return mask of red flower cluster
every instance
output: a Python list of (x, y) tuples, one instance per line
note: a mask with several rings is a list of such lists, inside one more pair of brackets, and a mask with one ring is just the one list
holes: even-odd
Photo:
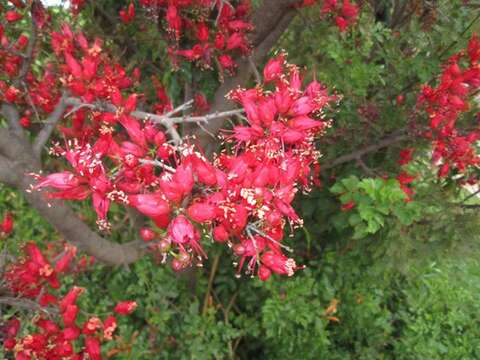
[[(328, 95), (326, 89), (316, 81), (303, 88), (302, 77), (298, 68), (285, 62), (285, 55), (281, 54), (267, 63), (264, 72), (264, 85), (249, 90), (237, 89), (229, 96), (245, 110), (247, 125), (237, 126), (222, 135), (233, 151), (223, 153), (210, 163), (191, 143), (174, 146), (167, 142), (166, 135), (147, 119), (143, 123), (129, 114), (136, 110), (137, 95), (121, 96), (121, 82), (127, 78), (124, 72), (104, 76), (103, 56), (87, 47), (82, 65), (74, 59), (71, 41), (62, 41), (61, 50), (67, 63), (64, 67), (66, 83), (86, 102), (86, 106), (74, 114), (74, 122), (71, 128), (62, 128), (65, 135), (74, 137), (63, 147), (57, 145), (52, 148), (52, 153), (65, 157), (71, 166), (71, 170), (38, 177), (34, 190), (48, 187), (58, 190), (47, 195), (51, 198), (82, 200), (91, 195), (101, 228), (108, 229), (107, 214), (111, 202), (131, 206), (151, 219), (160, 230), (142, 229), (140, 236), (166, 259), (169, 254), (173, 256), (172, 267), (177, 271), (207, 257), (201, 245), (202, 233), (212, 234), (215, 241), (228, 243), (241, 258), (239, 271), (248, 258), (247, 272), (253, 273), (258, 263), (261, 267), (260, 277), (265, 280), (271, 272), (289, 275), (297, 268), (292, 260), (282, 254), (283, 230), (287, 221), (295, 226), (302, 223), (291, 205), (295, 194), (300, 189), (308, 190), (312, 180), (312, 166), (318, 171), (317, 161), (319, 154), (314, 147), (314, 140), (329, 123), (324, 120), (323, 109), (337, 98)], [(88, 110), (93, 101), (109, 100), (116, 110)], [(91, 62), (98, 63), (97, 70), (86, 76)], [(66, 40), (73, 40), (76, 36), (67, 36)], [(202, 105), (205, 99), (196, 99)]]
[[(359, 8), (356, 4), (351, 2), (351, 0), (324, 0), (322, 4), (321, 11), (322, 16), (328, 16), (333, 19), (335, 24), (341, 32), (345, 31), (356, 22), (359, 14)], [(301, 6), (304, 7), (311, 6), (319, 2), (316, 0), (303, 0)]]
[(433, 142), (433, 150), (432, 161), (440, 166), (439, 177), (446, 177), (452, 172), (468, 175), (467, 181), (476, 181), (476, 174), (468, 174), (470, 168), (478, 166), (480, 159), (475, 148), (475, 144), (480, 137), (480, 133), (477, 128), (467, 131), (458, 130), (457, 123), (463, 114), (469, 110), (469, 99), (480, 87), (480, 41), (476, 35), (470, 41), (467, 49), (456, 54), (449, 59), (440, 78), (440, 82), (436, 87), (424, 86), (418, 100), (418, 107), (426, 110), (430, 120), (430, 130), (424, 135)]
[[(16, 39), (10, 39), (5, 33), (5, 28), (4, 24), (0, 23), (0, 71), (10, 77), (17, 75), (22, 62), (22, 58), (19, 52), (25, 48), (28, 42), (28, 38), (25, 36), (20, 36)], [(0, 94), (3, 94), (2, 99), (11, 102), (15, 101), (18, 94), (19, 90), (13, 87), (9, 87), (4, 81), (0, 81)], [(6, 12), (5, 15), (6, 16), (11, 12)], [(9, 18), (14, 18), (11, 14)]]
[[(11, 20), (20, 16), (18, 12), (26, 6), (22, 1), (9, 1), (18, 9), (6, 11), (5, 15), (10, 21), (8, 36), (4, 24), (0, 23), (0, 72), (5, 75), (0, 82), (0, 101), (17, 105), (28, 108), (21, 113), (20, 125), (27, 128), (31, 125), (32, 108), (36, 109), (38, 116), (52, 112), (59, 98), (55, 85), (59, 84), (58, 80), (52, 71), (52, 66), (48, 65), (46, 66), (43, 74), (37, 77), (31, 72), (25, 73), (24, 85), (14, 84), (12, 80), (19, 76), (20, 69), (24, 60), (23, 56), (29, 42), (29, 37), (14, 27)], [(36, 21), (36, 26), (40, 29), (44, 26), (49, 19), (49, 15), (42, 5), (40, 1), (35, 1), (31, 5), (32, 18)]]
[[(234, 71), (236, 64), (233, 58), (236, 54), (246, 55), (251, 51), (246, 35), (254, 28), (247, 19), (251, 10), (250, 0), (229, 1), (219, 0), (185, 0), (179, 1), (157, 0), (139, 0), (140, 6), (146, 10), (146, 15), (155, 18), (162, 17), (163, 27), (169, 35), (171, 42), (169, 52), (172, 62), (176, 65), (180, 59), (195, 62), (202, 67), (209, 68), (215, 63), (221, 72), (225, 71), (229, 73)], [(129, 23), (134, 19), (136, 12), (134, 3), (130, 3), (127, 8), (120, 11), (120, 17), (124, 23)]]
[[(36, 316), (33, 321), (36, 331), (21, 336), (21, 321), (15, 317), (1, 327), (6, 336), (3, 347), (6, 351), (15, 353), (15, 359), (20, 360), (34, 359), (57, 360), (66, 359), (70, 360), (101, 359), (101, 343), (110, 340), (117, 326), (117, 319), (112, 315), (107, 316), (103, 321), (98, 317), (92, 316), (80, 321), (81, 315), (77, 299), (86, 289), (74, 286), (65, 296), (55, 295), (51, 293), (61, 286), (59, 278), (70, 271), (77, 272), (86, 267), (86, 257), (74, 265), (72, 261), (75, 255), (76, 249), (67, 245), (63, 252), (57, 255), (53, 254), (54, 261), (48, 261), (39, 248), (33, 243), (28, 243), (25, 247), (25, 256), (16, 263), (9, 265), (5, 274), (6, 283), (14, 295), (38, 302), (39, 307), (44, 308), (42, 315)], [(114, 311), (121, 315), (128, 315), (137, 307), (135, 302), (126, 301), (117, 304)], [(48, 317), (44, 316), (45, 313), (50, 313)]]
[(56, 301), (55, 297), (51, 294), (49, 289), (57, 289), (61, 286), (57, 276), (69, 270), (77, 249), (67, 245), (62, 253), (55, 255), (59, 257), (55, 265), (49, 263), (35, 243), (28, 243), (24, 249), (26, 257), (16, 264), (12, 264), (5, 274), (5, 278), (8, 282), (9, 288), (13, 293), (29, 299), (38, 299), (41, 306), (46, 306), (50, 303)]
[[(264, 83), (251, 90), (237, 89), (229, 97), (241, 106), (245, 113), (246, 124), (224, 132), (223, 137), (230, 150), (210, 161), (192, 144), (172, 145), (158, 125), (148, 117), (139, 116), (137, 103), (144, 96), (132, 91), (140, 75), (136, 69), (130, 75), (102, 50), (103, 43), (99, 38), (90, 43), (82, 33), (74, 33), (66, 24), (59, 31), (51, 33), (51, 45), (57, 61), (47, 66), (38, 78), (29, 72), (26, 77), (29, 93), (25, 93), (5, 83), (0, 89), (5, 100), (27, 109), (31, 101), (41, 114), (50, 114), (62, 98), (58, 89), (65, 86), (76, 101), (65, 110), (67, 120), (58, 127), (67, 139), (64, 146), (55, 143), (50, 153), (65, 158), (70, 169), (44, 176), (36, 175), (35, 190), (46, 188), (56, 189), (46, 195), (54, 199), (81, 200), (91, 198), (101, 229), (108, 229), (108, 212), (112, 202), (133, 207), (148, 217), (158, 229), (142, 229), (141, 237), (164, 259), (172, 255), (172, 267), (177, 271), (198, 262), (207, 257), (202, 246), (202, 234), (211, 234), (214, 240), (228, 243), (240, 258), (239, 271), (248, 259), (247, 272), (253, 273), (260, 264), (259, 276), (265, 280), (271, 272), (292, 275), (296, 267), (293, 260), (283, 255), (281, 242), (285, 225), (300, 226), (301, 221), (291, 205), (295, 194), (299, 189), (308, 190), (315, 174), (319, 171), (314, 141), (327, 125), (322, 111), (335, 97), (329, 96), (325, 88), (315, 80), (304, 89), (299, 68), (285, 63), (285, 55), (281, 54), (267, 63), (264, 72)], [(190, 14), (187, 6), (195, 6), (197, 10), (212, 4), (216, 8), (219, 33), (202, 36), (198, 23), (198, 37), (208, 42), (223, 36), (227, 49), (238, 49), (232, 43), (242, 44), (245, 32), (250, 28), (241, 18), (247, 14), (248, 2), (240, 2), (234, 10), (228, 3), (183, 1), (167, 4), (171, 12)], [(45, 288), (58, 286), (57, 271), (37, 253), (34, 247), (29, 246), (31, 267), (37, 269), (31, 274), (18, 267), (19, 278), (11, 278), (18, 291), (35, 298)], [(164, 114), (173, 108), (160, 83), (155, 82), (158, 102), (151, 106), (157, 114)], [(194, 26), (179, 15), (182, 21), (169, 21), (170, 26), (181, 36)], [(195, 98), (195, 113), (209, 111), (205, 96), (198, 94)], [(143, 2), (143, 6), (167, 6), (164, 2)]]

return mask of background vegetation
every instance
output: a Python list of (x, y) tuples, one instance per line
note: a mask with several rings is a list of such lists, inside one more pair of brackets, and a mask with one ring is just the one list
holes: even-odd
[[(293, 278), (275, 278), (264, 284), (257, 279), (236, 278), (232, 258), (218, 246), (210, 244), (211, 257), (205, 267), (178, 274), (148, 256), (128, 268), (113, 268), (97, 265), (75, 281), (89, 290), (82, 300), (92, 313), (102, 314), (118, 300), (129, 298), (137, 300), (139, 307), (131, 317), (121, 319), (118, 347), (111, 352), (118, 359), (480, 359), (480, 285), (479, 248), (480, 221), (476, 207), (459, 206), (470, 192), (437, 178), (429, 162), (429, 147), (417, 151), (408, 171), (423, 179), (412, 184), (416, 193), (412, 202), (407, 203), (396, 181), (384, 182), (380, 176), (395, 174), (399, 150), (408, 146), (408, 142), (386, 148), (362, 158), (362, 163), (354, 162), (332, 167), (330, 161), (338, 156), (375, 142), (386, 134), (407, 124), (409, 111), (414, 107), (420, 84), (434, 81), (443, 60), (465, 46), (472, 32), (478, 29), (479, 5), (474, 1), (452, 0), (424, 1), (417, 0), (403, 1), (408, 7), (402, 19), (394, 12), (396, 0), (363, 1), (359, 24), (344, 34), (321, 20), (318, 8), (301, 12), (278, 46), (289, 52), (289, 61), (309, 67), (305, 77), (315, 76), (343, 96), (334, 114), (334, 125), (318, 145), (324, 156), (321, 187), (299, 200), (296, 205), (305, 220), (305, 228), (294, 231), (291, 241), (295, 243), (297, 263), (308, 266)], [(108, 0), (90, 6), (89, 11), (77, 20), (89, 24), (91, 35), (102, 34), (131, 67), (140, 66), (144, 72), (160, 76), (172, 98), (181, 100), (185, 94), (185, 86), (194, 76), (208, 96), (213, 94), (217, 80), (214, 73), (204, 72), (186, 64), (174, 73), (167, 65), (165, 44), (149, 23), (139, 32), (136, 24), (126, 25), (111, 21), (123, 2)], [(21, 243), (31, 239), (41, 243), (57, 235), (12, 189), (0, 186), (0, 212), (13, 211), (16, 223), (14, 234), (0, 246), (14, 253)], [(117, 211), (114, 236), (124, 241), (133, 234), (121, 211)], [(340, 212), (340, 206), (354, 199), (357, 205), (352, 211)], [(80, 211), (94, 223), (94, 218), (86, 204)], [(395, 99), (401, 94), (406, 101), (400, 106)], [(3, 320), (12, 315), (12, 310), (1, 314)], [(466, 204), (476, 205), (476, 198), (470, 198)]]

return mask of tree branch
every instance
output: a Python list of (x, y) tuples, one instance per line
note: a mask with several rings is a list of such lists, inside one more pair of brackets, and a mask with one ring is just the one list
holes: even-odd
[(201, 116), (192, 116), (176, 117), (168, 118), (168, 122), (173, 124), (186, 123), (195, 123), (208, 122), (212, 120), (216, 120), (223, 119), (244, 113), (244, 109), (236, 109), (227, 111), (220, 112), (216, 112)]
[(0, 113), (5, 117), (8, 123), (9, 127), (17, 136), (22, 138), (24, 137), (24, 133), (22, 128), (19, 122), (20, 118), (20, 115), (17, 109), (14, 105), (7, 103), (3, 103), (0, 109)]
[(31, 28), (29, 40), (27, 47), (22, 64), (21, 69), (20, 67), (19, 73), (13, 84), (16, 88), (21, 83), (22, 83), (28, 72), (33, 61), (34, 52), (37, 40), (38, 35), (38, 31), (36, 22), (32, 13), (31, 20)]
[(56, 228), (59, 233), (69, 242), (84, 251), (93, 256), (98, 260), (109, 265), (117, 265), (128, 264), (136, 261), (143, 255), (139, 245), (141, 241), (133, 241), (123, 244), (114, 243), (102, 237), (92, 230), (82, 221), (78, 218), (71, 208), (67, 206), (61, 201), (46, 201), (43, 192), (39, 191), (30, 191), (32, 180), (25, 175), (19, 185), (29, 203), (40, 213), (40, 215)]
[(40, 158), (42, 150), (45, 145), (50, 137), (56, 126), (62, 117), (68, 106), (66, 102), (66, 94), (63, 94), (59, 101), (54, 110), (45, 121), (45, 124), (41, 131), (38, 134), (35, 140), (33, 145), (33, 149), (34, 155), (38, 158)]
[[(181, 144), (181, 138), (178, 132), (175, 127), (175, 122), (171, 121), (169, 117), (168, 117), (172, 112), (169, 113), (164, 115), (159, 115), (145, 112), (138, 110), (132, 111), (130, 115), (138, 119), (146, 121), (147, 120), (152, 120), (157, 123), (162, 125), (170, 135), (175, 144)], [(87, 108), (116, 113), (118, 109), (114, 105), (106, 103), (94, 103), (92, 104), (84, 103), (79, 99), (70, 97), (65, 100), (65, 103), (69, 106), (73, 106), (78, 109), (83, 107), (87, 107)], [(182, 104), (179, 108), (184, 108), (187, 104)], [(176, 108), (173, 113), (176, 113), (178, 108), (177, 109)]]
[[(41, 169), (38, 160), (34, 155), (31, 145), (6, 129), (0, 129), (0, 152), (5, 155), (0, 160), (7, 158), (7, 162), (0, 161), (0, 179), (17, 188), (22, 193), (33, 208), (47, 221), (71, 244), (93, 256), (99, 261), (111, 265), (119, 265), (132, 263), (139, 259), (144, 253), (140, 246), (142, 242), (138, 240), (122, 244), (113, 243), (102, 237), (91, 229), (84, 222), (80, 220), (69, 206), (65, 205), (63, 201), (56, 200), (46, 201), (45, 193), (41, 191), (32, 191), (31, 187), (34, 180), (28, 173), (39, 173)], [(10, 173), (7, 178), (6, 172)]]
[(13, 162), (12, 162), (7, 158), (1, 155), (0, 156), (0, 182), (3, 182), (11, 186), (15, 185), (16, 177), (11, 170), (14, 166)]
[(392, 145), (406, 140), (412, 137), (406, 133), (405, 129), (400, 129), (395, 132), (389, 136), (386, 137), (376, 143), (362, 148), (345, 155), (343, 155), (333, 160), (327, 162), (321, 165), (321, 170), (327, 170), (342, 164), (352, 161), (356, 161), (365, 155), (370, 153), (375, 152), (381, 149)]
[(48, 314), (53, 313), (55, 314), (58, 313), (58, 310), (50, 308), (43, 307), (35, 301), (24, 298), (14, 297), (0, 297), (0, 305), (4, 305), (11, 306), (15, 308), (19, 308), (34, 311), (41, 311)]

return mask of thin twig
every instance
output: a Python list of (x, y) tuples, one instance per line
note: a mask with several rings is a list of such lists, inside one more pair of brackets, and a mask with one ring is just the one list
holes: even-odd
[(30, 36), (23, 62), (18, 75), (14, 82), (13, 81), (13, 86), (17, 87), (23, 81), (27, 74), (33, 61), (33, 55), (35, 47), (37, 41), (38, 31), (36, 22), (32, 13), (31, 20), (31, 27)]
[(51, 313), (55, 313), (59, 312), (54, 309), (46, 309), (36, 302), (28, 299), (13, 297), (0, 297), (0, 304), (3, 305), (8, 305), (14, 307), (21, 308), (29, 310), (34, 310), (41, 311), (48, 314)]
[[(178, 123), (185, 123), (183, 122), (194, 123), (207, 122), (211, 120), (221, 119), (245, 113), (243, 109), (236, 109), (234, 110), (230, 110), (222, 112), (216, 112), (201, 116), (194, 116), (176, 117), (172, 117), (168, 119), (168, 121), (175, 124)], [(165, 119), (162, 119), (163, 123)]]
[(173, 115), (180, 112), (185, 110), (189, 108), (193, 105), (194, 100), (192, 99), (190, 100), (189, 100), (183, 104), (175, 108), (169, 112), (161, 116), (165, 118), (169, 118)]
[[(175, 114), (188, 108), (192, 105), (193, 100), (191, 100), (163, 115), (159, 115), (139, 110), (136, 110), (130, 113), (131, 116), (144, 121), (151, 121), (157, 124), (164, 126), (174, 142), (177, 145), (181, 143), (181, 138), (174, 125), (181, 123), (197, 123), (226, 118), (233, 116), (242, 114), (245, 110), (241, 109), (230, 110), (222, 112), (217, 112), (201, 116), (191, 116), (171, 117)], [(74, 106), (74, 108), (87, 107), (103, 111), (116, 113), (118, 108), (111, 104), (101, 103), (94, 103), (92, 104), (84, 103), (79, 99), (70, 97), (66, 99), (67, 105)]]
[(144, 159), (140, 159), (140, 163), (145, 164), (149, 164), (160, 167), (172, 173), (175, 173), (176, 169), (167, 165), (162, 162), (158, 160), (152, 160)]
[(32, 99), (29, 91), (26, 84), (23, 80), (22, 84), (24, 88), (25, 93), (30, 106), (33, 110), (37, 121), (40, 122), (40, 117), (37, 109), (34, 103), (33, 104), (33, 99)]
[(358, 166), (368, 175), (374, 177), (376, 176), (376, 174), (373, 170), (368, 167), (362, 159), (360, 155), (356, 160)]
[(404, 141), (412, 137), (403, 129), (400, 129), (391, 135), (382, 139), (376, 143), (362, 148), (354, 151), (350, 153), (339, 157), (326, 163), (322, 164), (322, 170), (326, 170), (337, 166), (351, 161), (355, 161), (359, 158), (365, 155), (370, 153), (375, 152), (381, 149)]
[(210, 273), (207, 289), (204, 300), (202, 315), (205, 316), (208, 310), (208, 300), (210, 296), (210, 293), (212, 289), (215, 276), (218, 267), (220, 256), (221, 255), (216, 255), (214, 259)]
[(34, 142), (33, 146), (33, 150), (36, 157), (40, 157), (43, 148), (47, 142), (66, 109), (67, 109), (68, 105), (66, 102), (67, 95), (68, 94), (64, 93), (57, 104), (53, 112), (49, 116), (46, 120), (44, 126), (37, 136)]
[(480, 187), (479, 189), (468, 195), (462, 202), (462, 204), (463, 204), (470, 199), (474, 197), (480, 193)]

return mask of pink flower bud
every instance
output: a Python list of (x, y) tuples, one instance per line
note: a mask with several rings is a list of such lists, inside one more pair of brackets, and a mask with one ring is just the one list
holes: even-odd
[(184, 195), (190, 193), (194, 185), (193, 171), (192, 167), (189, 163), (188, 165), (181, 165), (177, 167), (174, 175), (173, 180), (182, 191)]
[(260, 280), (265, 281), (269, 279), (271, 275), (271, 270), (267, 267), (262, 265), (261, 267), (260, 265), (258, 272), (258, 276)]
[(68, 171), (63, 171), (65, 172), (55, 173), (51, 174), (45, 177), (40, 181), (32, 188), (36, 190), (45, 187), (52, 187), (59, 190), (66, 190), (71, 189), (80, 185), (79, 179), (72, 173)]
[(86, 337), (85, 342), (85, 350), (91, 360), (101, 360), (101, 349), (99, 340), (97, 338), (88, 336), (90, 337)]
[(61, 258), (56, 262), (55, 266), (55, 270), (57, 273), (61, 273), (67, 271), (71, 263), (71, 262), (75, 255), (76, 251), (76, 249), (72, 247), (70, 247), (65, 250), (65, 252)]
[(198, 178), (198, 181), (206, 185), (211, 186), (215, 185), (217, 183), (217, 179), (215, 173), (215, 168), (207, 161), (205, 161), (196, 156), (193, 156), (192, 159), (193, 166), (193, 170)]
[(246, 250), (244, 245), (242, 244), (236, 244), (233, 248), (233, 250), (234, 254), (238, 256), (242, 256), (245, 252)]
[(61, 311), (66, 311), (67, 307), (76, 303), (78, 296), (82, 294), (85, 290), (84, 288), (80, 287), (74, 286), (60, 301), (59, 307)]
[(216, 216), (216, 207), (210, 204), (197, 202), (193, 204), (187, 209), (187, 213), (190, 218), (194, 221), (200, 223), (204, 223), (213, 220)]
[(76, 305), (68, 305), (62, 314), (63, 324), (64, 322), (65, 327), (70, 327), (75, 325), (75, 323), (79, 310), (78, 306)]
[(24, 128), (29, 128), (31, 125), (31, 120), (27, 117), (23, 116), (25, 117), (23, 117), (19, 120), (19, 124)]
[(168, 232), (169, 236), (174, 243), (180, 244), (184, 244), (189, 243), (196, 240), (196, 235), (194, 226), (191, 223), (185, 216), (179, 215), (171, 222), (168, 228)]
[(130, 205), (134, 207), (139, 211), (147, 216), (154, 217), (168, 214), (170, 211), (170, 207), (168, 203), (162, 197), (158, 192), (153, 194), (145, 194), (131, 195), (128, 197)]
[(176, 272), (183, 270), (184, 266), (184, 265), (181, 261), (177, 259), (173, 259), (171, 263), (171, 265), (172, 269)]
[(267, 64), (265, 65), (263, 73), (264, 77), (264, 82), (267, 83), (277, 79), (283, 74), (283, 66), (285, 62), (285, 56), (282, 52), (281, 54), (274, 58), (269, 60)]

